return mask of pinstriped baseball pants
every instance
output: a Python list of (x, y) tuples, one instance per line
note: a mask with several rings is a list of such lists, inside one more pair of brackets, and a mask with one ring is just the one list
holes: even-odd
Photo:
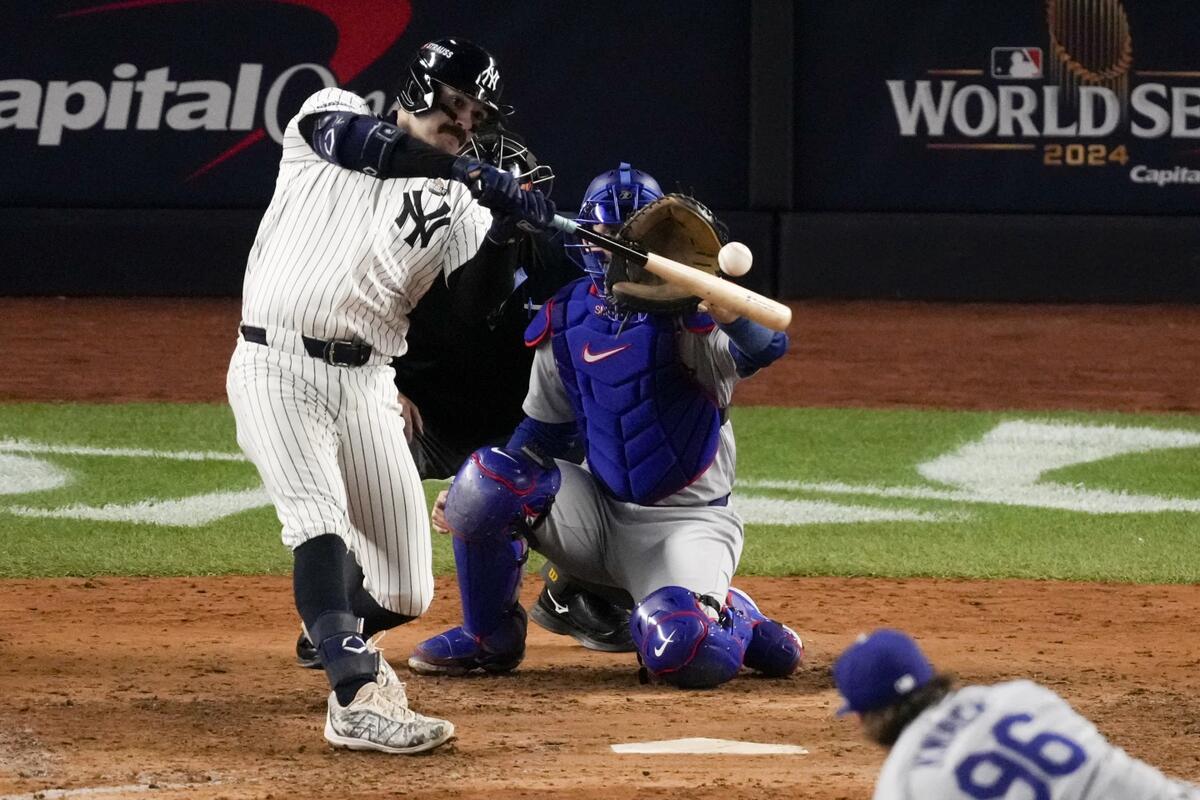
[(404, 436), (404, 427), (390, 365), (372, 364), (351, 368), (332, 366), (314, 358), (239, 340), (227, 372), (227, 394), (236, 419), (238, 444), (256, 466), (278, 513), (284, 544), (293, 549), (315, 536), (330, 533), (340, 535), (364, 571), (366, 590), (384, 609), (415, 618), (426, 610), (433, 596), (432, 558), (428, 510), (422, 484)]

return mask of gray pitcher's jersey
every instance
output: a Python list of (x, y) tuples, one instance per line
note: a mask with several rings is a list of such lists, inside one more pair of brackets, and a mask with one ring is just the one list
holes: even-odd
[[(698, 382), (723, 409), (730, 404), (734, 388), (739, 379), (734, 359), (729, 350), (729, 337), (717, 327), (708, 333), (678, 332), (677, 339), (680, 359), (693, 373)], [(552, 346), (548, 337), (538, 347), (531, 373), (530, 387), (523, 406), (526, 415), (542, 422), (561, 423), (575, 420), (575, 415), (555, 363)], [(721, 428), (718, 449), (712, 465), (692, 484), (660, 501), (655, 505), (670, 506), (701, 505), (731, 494), (736, 466), (736, 446), (731, 422), (727, 420)]]
[(328, 88), (311, 95), (286, 127), (279, 175), (271, 202), (263, 218), (248, 260), (243, 292), (242, 322), (254, 326), (296, 332), (317, 338), (361, 341), (392, 357), (405, 353), (409, 312), (437, 277), (447, 275), (475, 254), (491, 224), (491, 213), (474, 202), (466, 186), (456, 181), (423, 178), (382, 180), (334, 165), (314, 152), (299, 130), (299, 121), (310, 114), (334, 111), (370, 114), (364, 99), (342, 89)]
[(1077, 713), (1060, 696), (1031, 681), (1021, 680), (989, 686), (967, 686), (924, 712), (907, 727), (891, 751), (881, 771), (874, 796), (876, 800), (966, 800), (993, 798), (1016, 800), (1200, 800), (1200, 789), (1172, 779), (1107, 742), (1092, 723)]

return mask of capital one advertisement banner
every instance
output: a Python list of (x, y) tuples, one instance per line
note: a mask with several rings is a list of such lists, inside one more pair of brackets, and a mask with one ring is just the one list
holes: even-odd
[(326, 86), (340, 85), (363, 95), (378, 114), (387, 109), (411, 56), (426, 41), (449, 36), (465, 37), (489, 49), (500, 62), (506, 102), (518, 109), (508, 123), (527, 137), (534, 152), (560, 174), (555, 197), (570, 207), (593, 175), (627, 159), (673, 185), (688, 185), (720, 207), (745, 205), (748, 138), (744, 99), (731, 115), (726, 89), (747, 84), (750, 9), (737, 3), (699, 5), (681, 0), (647, 4), (627, 0), (596, 6), (545, 0), (514, 2), (411, 0), (43, 0), (0, 4), (0, 142), (5, 158), (0, 174), (0, 206), (153, 207), (252, 207), (266, 205), (277, 170), (282, 129), (308, 94)]
[(1152, 214), (1195, 213), (1200, 196), (1200, 6), (1190, 0), (994, 0), (897, 3), (853, 1), (836, 4), (805, 3), (797, 21), (796, 102), (797, 206), (814, 210), (919, 211), (1083, 212)]

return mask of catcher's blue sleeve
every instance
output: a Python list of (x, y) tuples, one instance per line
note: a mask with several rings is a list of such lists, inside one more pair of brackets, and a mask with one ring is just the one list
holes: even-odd
[(730, 338), (729, 349), (734, 359), (739, 377), (744, 378), (769, 365), (786, 353), (789, 341), (786, 333), (773, 331), (745, 317), (740, 317), (732, 322), (720, 324), (720, 328)]
[(546, 423), (527, 416), (517, 427), (506, 446), (510, 450), (519, 451), (523, 448), (529, 447), (539, 454), (551, 458), (561, 458), (566, 456), (576, 444), (578, 436), (578, 428), (574, 421), (559, 423)]

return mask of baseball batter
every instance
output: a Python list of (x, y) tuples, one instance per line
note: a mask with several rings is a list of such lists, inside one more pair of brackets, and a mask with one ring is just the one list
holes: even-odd
[[(720, 323), (705, 313), (633, 313), (605, 291), (607, 252), (581, 247), (585, 276), (559, 291), (525, 333), (528, 344), (536, 349), (523, 421), (505, 448), (479, 449), (458, 473), (435, 523), (452, 531), (465, 624), (419, 644), (408, 664), (418, 673), (460, 675), (478, 669), (500, 673), (517, 667), (524, 655), (526, 615), (516, 599), (527, 543), (576, 578), (625, 590), (638, 600), (629, 626), (646, 676), (687, 687), (712, 687), (734, 677), (744, 664), (769, 674), (788, 675), (799, 663), (803, 647), (793, 632), (762, 615), (747, 595), (729, 587), (744, 543), (742, 522), (730, 504), (735, 457), (733, 430), (726, 413), (735, 384), (785, 353), (788, 337), (712, 308)], [(663, 195), (655, 179), (623, 164), (597, 177), (588, 188), (579, 216), (581, 223), (616, 228), (636, 209)], [(585, 448), (586, 467), (555, 459), (579, 440)]]
[[(238, 441), (257, 468), (280, 516), (283, 542), (293, 550), (295, 604), (331, 682), (324, 737), (336, 746), (407, 754), (435, 748), (453, 736), (453, 724), (408, 710), (404, 686), (363, 634), (364, 618), (377, 630), (412, 619), (429, 607), (433, 588), (427, 510), (420, 481), (408, 449), (389, 361), (404, 353), (408, 312), (435, 280), (442, 279), (473, 255), (494, 224), (546, 224), (553, 209), (538, 192), (521, 192), (511, 174), (457, 156), (458, 149), (480, 124), (499, 113), (500, 75), (492, 55), (467, 41), (446, 39), (425, 44), (411, 64), (395, 105), (395, 124), (373, 116), (360, 96), (330, 88), (312, 95), (286, 127), (277, 185), (247, 262), (239, 339), (230, 363), (226, 389), (236, 418)], [(347, 586), (347, 560), (354, 558), (365, 576), (362, 587)]]
[(1171, 778), (1109, 743), (1094, 726), (1051, 690), (1027, 680), (955, 689), (951, 677), (936, 672), (915, 642), (901, 631), (882, 629), (857, 639), (834, 664), (834, 678), (846, 701), (840, 713), (858, 713), (867, 737), (890, 749), (875, 789), (875, 800), (974, 799), (991, 798), (1050, 800), (1197, 800), (1200, 788)]

